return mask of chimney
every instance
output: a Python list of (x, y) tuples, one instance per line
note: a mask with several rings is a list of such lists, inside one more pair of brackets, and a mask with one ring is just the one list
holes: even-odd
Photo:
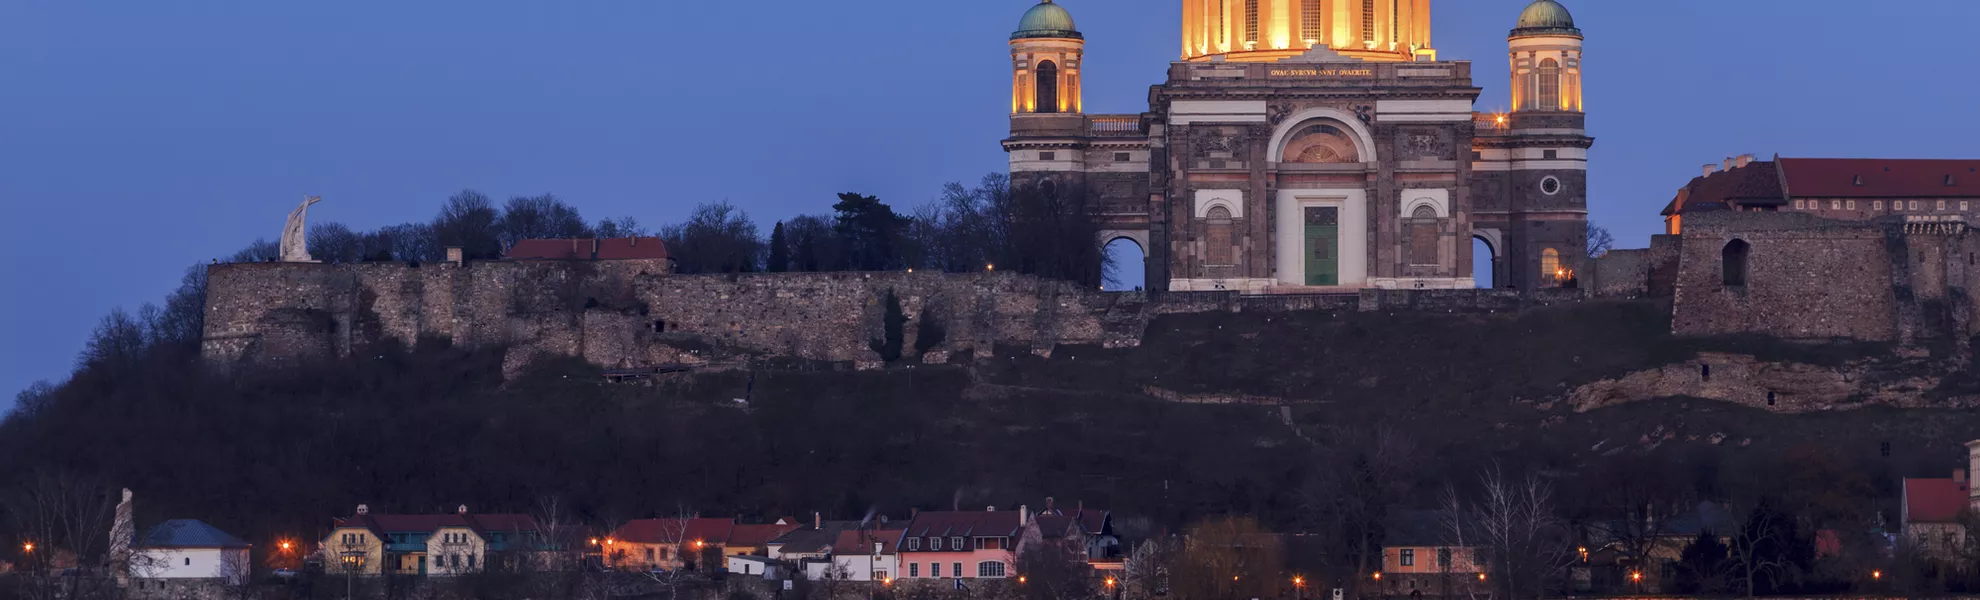
[(446, 261), (459, 266), (464, 262), (464, 250), (460, 247), (447, 247), (445, 250)]
[(1737, 157), (1737, 166), (1742, 168), (1748, 166), (1757, 159), (1754, 154), (1743, 154)]
[(1730, 157), (1723, 160), (1723, 166), (1722, 170), (1731, 170), (1735, 165), (1735, 159)]
[(822, 529), (822, 512), (814, 512), (814, 529)]
[(986, 512), (996, 512), (996, 507), (994, 505), (986, 507)]
[(369, 510), (368, 505), (364, 504), (359, 504), (356, 509), (356, 514), (361, 516), (369, 514)]
[(1701, 177), (1709, 177), (1716, 173), (1718, 169), (1718, 165), (1714, 164), (1705, 164), (1702, 168), (1702, 173)]
[(1044, 510), (1041, 514), (1054, 512), (1055, 508), (1055, 499), (1052, 497), (1047, 497)]
[(457, 514), (462, 515), (468, 515), (468, 507), (465, 505), (459, 505), (457, 509)]
[(1030, 518), (1030, 514), (1027, 506), (1021, 504), (1019, 514), (1019, 525), (1024, 526), (1028, 525)]

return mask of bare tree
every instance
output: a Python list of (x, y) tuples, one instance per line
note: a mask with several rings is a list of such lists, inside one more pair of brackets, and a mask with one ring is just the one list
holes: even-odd
[(755, 224), (746, 212), (727, 202), (698, 204), (687, 221), (663, 228), (661, 236), (665, 241), (680, 273), (729, 273), (758, 271), (764, 245)]
[(218, 568), (219, 584), (226, 593), (226, 597), (238, 600), (250, 600), (255, 596), (254, 581), (254, 569), (250, 549), (230, 550), (223, 550)]
[(1124, 562), (1124, 586), (1129, 597), (1148, 598), (1166, 594), (1168, 572), (1173, 553), (1166, 542), (1151, 540), (1139, 544)]
[(503, 248), (512, 247), (520, 241), (530, 239), (569, 239), (589, 236), (590, 229), (576, 208), (558, 199), (553, 195), (546, 194), (538, 196), (512, 198), (505, 204), (499, 226)]
[(25, 546), (27, 596), (34, 598), (79, 598), (98, 593), (100, 588), (115, 587), (105, 566), (115, 517), (113, 494), (110, 488), (92, 479), (68, 472), (33, 474), (19, 482), (6, 502), (7, 510), (30, 547)]
[(502, 217), (486, 196), (468, 189), (449, 198), (438, 215), (434, 219), (431, 226), (438, 244), (441, 248), (452, 247), (462, 248), (465, 257), (471, 259), (491, 259), (500, 257), (503, 249), (501, 242), (499, 224)]
[(365, 250), (362, 236), (341, 223), (333, 222), (320, 222), (310, 226), (307, 238), (307, 242), (311, 257), (324, 263), (346, 263), (359, 262), (364, 259)]
[(1538, 597), (1546, 591), (1546, 585), (1572, 563), (1573, 555), (1568, 528), (1555, 511), (1552, 486), (1534, 473), (1517, 480), (1506, 476), (1501, 468), (1494, 466), (1480, 475), (1482, 498), (1472, 511), (1480, 547), (1486, 549), (1489, 572), (1497, 588), (1513, 598)]
[(275, 242), (264, 239), (257, 239), (246, 247), (229, 256), (227, 262), (241, 263), (264, 262), (280, 259), (280, 246)]
[(602, 219), (593, 226), (593, 232), (596, 237), (603, 238), (617, 238), (646, 237), (651, 235), (650, 231), (639, 223), (635, 218), (629, 216), (616, 219)]

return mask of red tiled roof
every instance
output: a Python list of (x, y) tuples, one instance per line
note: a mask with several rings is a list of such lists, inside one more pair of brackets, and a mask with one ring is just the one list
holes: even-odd
[(519, 241), (505, 253), (507, 258), (513, 260), (608, 260), (667, 259), (669, 254), (663, 241), (653, 237), (633, 238), (581, 239), (535, 239)]
[(904, 533), (905, 537), (1017, 537), (1020, 529), (1019, 511), (956, 511), (922, 512), (915, 516), (907, 526)]
[(872, 553), (875, 544), (881, 544), (881, 555), (895, 554), (902, 530), (894, 529), (892, 530), (850, 530), (842, 531), (833, 545), (833, 553), (839, 555), (868, 555)]
[(1962, 511), (1967, 509), (1970, 500), (1968, 484), (1951, 479), (1904, 479), (1904, 498), (1908, 521), (1914, 523), (1939, 523), (1954, 522)]
[(1723, 210), (1734, 200), (1762, 201), (1780, 203), (1785, 202), (1781, 187), (1776, 162), (1756, 161), (1744, 166), (1695, 178), (1682, 188), (1663, 214), (1667, 215), (1708, 206)]
[(633, 543), (658, 544), (669, 544), (687, 541), (702, 541), (720, 544), (727, 543), (735, 526), (734, 519), (695, 518), (686, 520), (683, 533), (683, 520), (676, 518), (664, 519), (645, 519), (628, 522), (610, 536), (617, 540)]
[(772, 540), (776, 539), (791, 531), (798, 529), (799, 525), (783, 525), (770, 524), (766, 525), (735, 525), (727, 538), (726, 545), (732, 547), (764, 547)]
[(1779, 158), (1788, 190), (1796, 198), (1834, 197), (1839, 198), (1868, 198), (1891, 197), (1920, 198), (1980, 197), (1980, 160), (1872, 159), (1835, 159)]

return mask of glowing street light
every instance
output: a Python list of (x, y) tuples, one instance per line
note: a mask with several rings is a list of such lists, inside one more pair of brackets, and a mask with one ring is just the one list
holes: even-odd
[(24, 553), (30, 553), (34, 550), (35, 546), (32, 542), (24, 542), (22, 546)]
[(1872, 574), (1874, 580), (1881, 580), (1882, 575), (1881, 570), (1874, 570)]
[(1372, 573), (1372, 578), (1377, 581), (1379, 581), (1382, 579), (1383, 575), (1380, 571)]

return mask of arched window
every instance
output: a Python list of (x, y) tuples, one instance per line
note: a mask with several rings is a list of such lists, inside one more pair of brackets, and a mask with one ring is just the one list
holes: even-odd
[(1540, 265), (1540, 279), (1545, 286), (1558, 286), (1565, 278), (1565, 271), (1562, 267), (1559, 252), (1552, 248), (1545, 248), (1542, 253)]
[(1206, 251), (1205, 264), (1211, 266), (1229, 266), (1235, 264), (1232, 213), (1225, 206), (1214, 206), (1207, 212)]
[(1050, 60), (1040, 62), (1037, 68), (1036, 97), (1036, 113), (1059, 113), (1058, 72), (1058, 67)]
[(1561, 79), (1560, 64), (1555, 60), (1550, 58), (1541, 61), (1538, 71), (1538, 96), (1537, 101), (1539, 110), (1561, 110), (1560, 93)]
[(1727, 287), (1742, 287), (1746, 286), (1748, 279), (1750, 244), (1742, 240), (1735, 239), (1726, 245), (1722, 252), (1722, 265), (1723, 285)]
[(1354, 163), (1361, 162), (1357, 148), (1350, 134), (1341, 127), (1327, 122), (1323, 122), (1305, 126), (1289, 138), (1280, 161), (1290, 163), (1321, 164)]
[(1408, 253), (1411, 265), (1436, 265), (1440, 263), (1439, 241), (1440, 235), (1437, 211), (1432, 206), (1419, 206), (1414, 210), (1407, 226)]

